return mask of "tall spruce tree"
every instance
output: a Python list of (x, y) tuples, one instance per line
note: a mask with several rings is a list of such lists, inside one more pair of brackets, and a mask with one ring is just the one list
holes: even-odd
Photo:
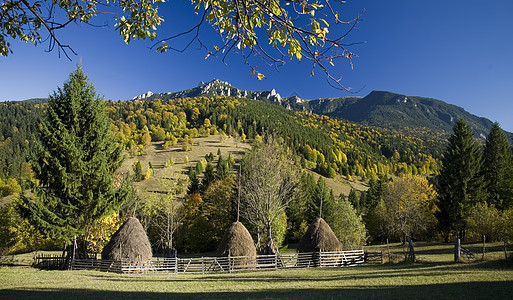
[(453, 128), (453, 134), (449, 137), (448, 145), (443, 155), (442, 162), (442, 168), (436, 184), (437, 191), (439, 196), (437, 204), (439, 208), (437, 216), (440, 228), (448, 240), (448, 233), (458, 233), (461, 238), (464, 238), (464, 234), (466, 227), (465, 218), (470, 208), (476, 203), (484, 200), (483, 189), (483, 182), (481, 174), (481, 152), (480, 147), (473, 137), (473, 133), (467, 122), (462, 119), (457, 122)]
[(88, 233), (99, 219), (112, 213), (120, 207), (127, 195), (124, 182), (114, 182), (116, 171), (122, 163), (122, 150), (116, 143), (111, 133), (111, 123), (106, 114), (103, 101), (99, 98), (80, 67), (69, 76), (64, 86), (50, 96), (47, 110), (40, 125), (40, 135), (36, 145), (35, 157), (31, 163), (38, 183), (32, 187), (33, 195), (32, 199), (22, 196), (21, 211), (31, 222), (47, 236), (54, 239), (62, 239), (69, 242), (76, 236), (82, 247), (79, 251), (84, 255), (87, 244), (86, 238)]
[(332, 212), (334, 200), (334, 197), (331, 189), (327, 187), (326, 182), (321, 175), (311, 189), (312, 193), (309, 198), (307, 204), (307, 212), (306, 210), (307, 220), (308, 224), (312, 223), (315, 219), (320, 217), (324, 219), (328, 222), (332, 216)]
[(487, 138), (483, 153), (483, 175), (485, 182), (485, 186), (487, 194), (487, 200), (489, 204), (494, 204), (498, 209), (503, 210), (513, 206), (513, 157), (512, 150), (505, 134), (498, 123), (494, 123)]

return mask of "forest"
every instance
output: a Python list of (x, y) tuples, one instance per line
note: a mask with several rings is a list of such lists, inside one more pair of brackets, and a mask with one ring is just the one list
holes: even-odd
[[(310, 223), (318, 217), (325, 219), (346, 249), (360, 249), (364, 244), (393, 240), (446, 240), (454, 232), (464, 239), (485, 236), (490, 240), (511, 240), (513, 216), (513, 180), (511, 147), (498, 124), (494, 124), (484, 146), (476, 140), (464, 119), (457, 123), (448, 142), (436, 135), (423, 132), (416, 136), (314, 114), (290, 111), (280, 106), (260, 101), (225, 96), (141, 101), (106, 101), (96, 99), (82, 72), (78, 69), (66, 85), (83, 91), (77, 100), (64, 89), (51, 97), (49, 102), (8, 102), (0, 104), (0, 196), (16, 195), (5, 199), (0, 218), (2, 253), (14, 253), (36, 249), (61, 247), (75, 235), (80, 235), (84, 251), (98, 253), (116, 228), (129, 216), (137, 216), (146, 228), (155, 251), (165, 253), (172, 249), (192, 253), (214, 251), (229, 224), (239, 218), (245, 223), (259, 248), (276, 250), (285, 245), (298, 242)], [(209, 136), (232, 137), (251, 146), (242, 159), (210, 153), (189, 168), (186, 177), (173, 170), (173, 160), (164, 166), (165, 176), (159, 177), (159, 190), (143, 195), (133, 182), (143, 182), (154, 174), (151, 162), (146, 169), (137, 161), (129, 174), (116, 173), (124, 157), (138, 157), (150, 143), (158, 143), (162, 149), (180, 145), (183, 152), (196, 145), (194, 138)], [(327, 187), (324, 177), (365, 182), (369, 190), (336, 195)], [(78, 217), (69, 218), (70, 211), (76, 211)]]
[[(237, 136), (243, 139), (253, 140), (267, 132), (273, 132), (285, 138), (285, 144), (306, 161), (314, 165), (317, 172), (326, 176), (343, 175), (360, 176), (367, 180), (374, 176), (403, 173), (431, 175), (437, 174), (439, 167), (438, 161), (445, 142), (441, 138), (433, 135), (429, 138), (419, 138), (414, 135), (406, 135), (380, 128), (363, 126), (339, 119), (301, 112), (293, 112), (279, 106), (255, 100), (220, 96), (212, 98), (192, 98), (165, 100), (106, 102), (106, 110), (112, 122), (112, 131), (118, 140), (129, 152), (136, 153), (149, 143), (163, 141), (166, 147), (191, 138), (223, 132), (229, 136)], [(0, 104), (0, 168), (0, 179), (14, 178), (22, 186), (28, 166), (33, 137), (42, 112), (46, 104), (27, 102), (6, 102)]]

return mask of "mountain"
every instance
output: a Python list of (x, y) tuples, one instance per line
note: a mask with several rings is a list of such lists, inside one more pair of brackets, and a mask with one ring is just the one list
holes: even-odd
[(462, 118), (466, 120), (473, 130), (476, 136), (485, 139), (493, 123), (493, 122), (485, 118), (476, 116), (466, 111), (462, 108), (439, 100), (429, 98), (414, 96), (409, 96), (383, 91), (373, 91), (364, 98), (337, 98), (314, 100), (311, 102), (323, 101), (324, 107), (331, 107), (331, 110), (321, 109), (319, 105), (310, 105), (311, 112), (323, 114), (333, 117), (341, 118), (361, 124), (381, 127), (399, 130), (403, 129), (422, 128), (434, 131), (438, 131), (451, 132), (453, 127), (457, 120)]
[(241, 90), (232, 86), (227, 82), (216, 79), (215, 78), (213, 81), (206, 83), (200, 82), (197, 87), (177, 92), (158, 93), (154, 93), (150, 91), (144, 94), (135, 97), (131, 100), (149, 100), (158, 99), (165, 100), (181, 98), (209, 97), (220, 96), (231, 96), (241, 98), (246, 98), (256, 100), (261, 100), (273, 102), (281, 104), (282, 98), (274, 89), (270, 91), (251, 91)]
[[(159, 98), (164, 100), (191, 97), (234, 96), (274, 103), (295, 111), (303, 111), (333, 117), (340, 118), (360, 124), (374, 126), (406, 132), (430, 131), (436, 135), (448, 136), (458, 119), (463, 118), (468, 122), (477, 137), (485, 139), (493, 123), (488, 119), (474, 115), (457, 106), (449, 104), (443, 101), (424, 97), (410, 96), (384, 91), (373, 91), (365, 97), (346, 97), (306, 100), (297, 96), (287, 97), (281, 97), (274, 89), (270, 91), (250, 91), (238, 89), (226, 82), (216, 79), (208, 83), (201, 82), (197, 87), (179, 92), (155, 94), (151, 92), (135, 97), (136, 100), (150, 100)], [(508, 133), (509, 138), (513, 140), (513, 134)]]

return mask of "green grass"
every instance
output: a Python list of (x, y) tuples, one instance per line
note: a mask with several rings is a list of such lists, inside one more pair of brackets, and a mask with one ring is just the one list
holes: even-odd
[[(0, 268), (0, 299), (152, 299), (171, 298), (232, 299), (263, 298), (332, 299), (344, 298), (369, 299), (395, 299), (399, 298), (422, 299), (444, 298), (465, 299), (509, 299), (513, 293), (513, 263), (504, 261), (501, 243), (489, 244), (485, 259), (471, 262), (452, 263), (452, 245), (439, 243), (419, 243), (415, 247), (419, 261), (413, 264), (404, 262), (343, 268), (301, 269), (244, 273), (194, 274), (142, 274), (136, 275), (108, 273), (96, 271), (47, 271), (24, 267), (8, 267)], [(395, 243), (390, 245), (390, 252), (397, 262), (403, 260), (401, 244)], [(382, 245), (367, 247), (370, 251), (383, 250), (387, 254), (388, 248)], [(477, 244), (465, 245), (472, 250), (480, 249), (481, 245)]]
[(45, 271), (28, 268), (0, 268), (0, 299), (24, 299), (28, 298), (47, 299), (69, 299), (88, 298), (93, 299), (176, 298), (201, 298), (206, 299), (223, 298), (291, 298), (306, 299), (317, 298), (321, 299), (340, 298), (410, 298), (414, 299), (457, 298), (508, 299), (513, 292), (513, 268), (501, 261), (486, 261), (469, 264), (437, 263), (425, 262), (413, 264), (370, 265), (357, 267), (330, 269), (306, 269), (244, 273), (196, 275), (127, 275), (89, 271)]

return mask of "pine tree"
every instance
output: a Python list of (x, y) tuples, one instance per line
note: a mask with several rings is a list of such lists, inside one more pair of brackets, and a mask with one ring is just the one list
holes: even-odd
[(200, 174), (203, 173), (204, 169), (203, 171), (203, 167), (200, 161), (199, 160), (196, 164), (195, 168), (196, 168), (195, 170), (196, 174)]
[(331, 212), (334, 199), (331, 189), (328, 188), (325, 181), (323, 177), (319, 177), (317, 181), (314, 185), (312, 189), (312, 193), (308, 202), (307, 203), (307, 220), (309, 224), (319, 217), (324, 218), (329, 224), (328, 220), (331, 218)]
[(513, 206), (513, 157), (512, 150), (503, 131), (500, 127), (498, 123), (494, 123), (487, 138), (483, 153), (483, 173), (484, 178), (488, 204), (494, 204), (499, 210), (504, 210)]
[(369, 211), (376, 207), (382, 199), (382, 197), (386, 182), (388, 182), (388, 178), (384, 177), (380, 177), (379, 179), (371, 178), (369, 182), (369, 189), (364, 193), (362, 193), (359, 204), (364, 210)]
[(133, 167), (134, 173), (134, 181), (139, 182), (143, 180), (144, 180), (144, 175), (142, 169), (142, 165), (140, 161), (138, 161), (134, 163), (132, 167)]
[(436, 185), (438, 194), (439, 195), (437, 204), (440, 210), (437, 214), (440, 228), (446, 235), (447, 240), (449, 232), (456, 232), (463, 238), (466, 227), (465, 218), (470, 208), (475, 204), (484, 200), (483, 191), (483, 180), (480, 174), (481, 164), (481, 155), (480, 147), (474, 139), (472, 130), (465, 120), (459, 120), (453, 128), (453, 134), (450, 136), (448, 145), (443, 155), (441, 171)]
[(111, 133), (111, 124), (106, 114), (103, 101), (99, 99), (80, 67), (70, 75), (68, 81), (64, 83), (64, 87), (50, 96), (46, 113), (40, 126), (40, 135), (36, 145), (35, 157), (32, 164), (38, 184), (33, 186), (33, 199), (22, 196), (21, 212), (40, 230), (47, 236), (53, 239), (62, 239), (69, 242), (77, 235), (82, 246), (81, 252), (85, 254), (85, 238), (97, 221), (115, 211), (120, 207), (127, 195), (124, 182), (115, 182), (115, 174), (122, 162), (122, 149), (117, 146)]
[(204, 176), (201, 182), (200, 191), (203, 194), (210, 185), (211, 184), (216, 180), (216, 170), (214, 166), (211, 161), (208, 161), (204, 172)]
[(188, 175), (190, 182), (187, 192), (187, 195), (191, 195), (195, 193), (199, 193), (200, 189), (200, 182), (198, 176), (196, 172), (193, 168), (190, 168), (189, 171)]
[(352, 188), (351, 189), (348, 196), (348, 200), (359, 213), (360, 213), (361, 209), (360, 202), (357, 196), (356, 192), (357, 191)]
[(219, 156), (218, 162), (217, 164), (215, 173), (217, 181), (218, 180), (222, 180), (226, 178), (232, 177), (232, 171), (229, 164), (228, 160), (223, 159), (223, 157), (221, 156)]

